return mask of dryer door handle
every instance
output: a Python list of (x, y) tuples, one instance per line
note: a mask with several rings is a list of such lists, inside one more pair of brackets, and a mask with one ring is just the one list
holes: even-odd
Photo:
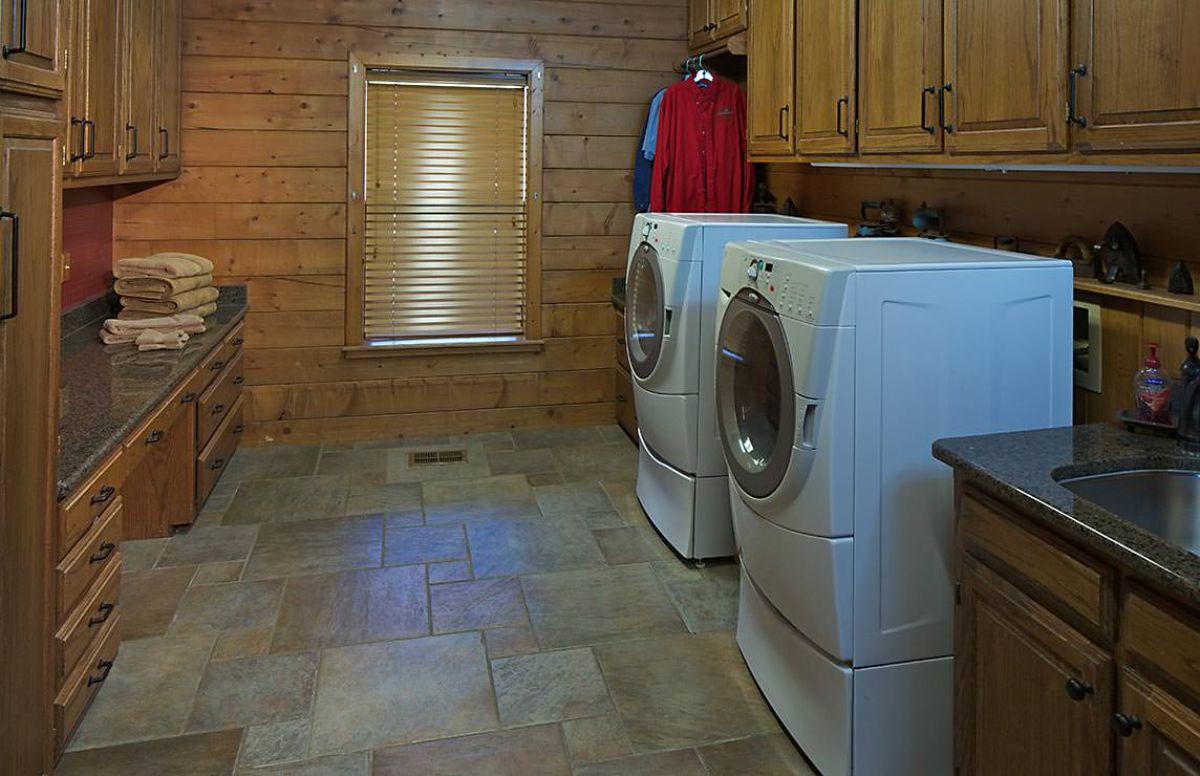
[(804, 399), (803, 410), (797, 413), (798, 417), (798, 442), (803, 449), (816, 450), (817, 422), (817, 417), (819, 409), (819, 403)]
[(674, 312), (673, 308), (669, 307), (664, 307), (664, 313), (663, 336), (665, 338), (670, 337), (671, 335)]

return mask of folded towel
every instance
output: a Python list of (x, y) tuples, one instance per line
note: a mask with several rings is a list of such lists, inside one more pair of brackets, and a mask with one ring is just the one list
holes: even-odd
[(176, 253), (159, 253), (145, 258), (127, 258), (117, 261), (114, 273), (118, 279), (134, 277), (182, 278), (213, 274), (214, 264), (207, 259), (190, 254)]
[(183, 293), (163, 301), (148, 301), (122, 296), (121, 301), (122, 307), (141, 312), (155, 313), (162, 315), (171, 315), (203, 305), (216, 302), (219, 297), (219, 290), (213, 286), (208, 286)]
[(159, 350), (178, 350), (183, 348), (190, 338), (188, 334), (182, 331), (166, 331), (146, 330), (139, 334), (136, 340), (139, 352)]
[[(160, 313), (142, 311), (125, 308), (118, 313), (118, 319), (122, 321), (135, 321), (148, 320), (162, 317)], [(215, 301), (185, 310), (181, 310), (173, 315), (177, 316), (187, 315), (205, 318), (216, 312), (218, 306)]]
[(213, 279), (211, 273), (185, 278), (161, 278), (132, 276), (116, 280), (114, 290), (123, 297), (135, 298), (147, 301), (163, 301), (190, 291), (211, 286)]
[(207, 330), (201, 317), (187, 314), (182, 314), (174, 316), (154, 318), (136, 321), (109, 319), (105, 321), (103, 330), (117, 337), (136, 336), (144, 331), (150, 330), (163, 331), (181, 331), (187, 333), (202, 333)]
[(119, 334), (115, 334), (107, 329), (103, 328), (100, 331), (100, 338), (105, 345), (130, 344), (136, 342), (136, 333), (126, 332)]

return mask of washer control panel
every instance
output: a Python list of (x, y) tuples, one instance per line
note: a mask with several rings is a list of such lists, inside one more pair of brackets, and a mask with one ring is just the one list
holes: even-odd
[(641, 241), (651, 245), (659, 255), (665, 258), (675, 259), (679, 257), (683, 244), (684, 227), (680, 224), (649, 218), (645, 218), (640, 227), (635, 233), (640, 233)]
[(754, 253), (748, 253), (743, 259), (747, 284), (760, 292), (780, 313), (811, 322), (816, 322), (819, 309), (820, 290), (805, 279), (801, 268), (778, 262)]

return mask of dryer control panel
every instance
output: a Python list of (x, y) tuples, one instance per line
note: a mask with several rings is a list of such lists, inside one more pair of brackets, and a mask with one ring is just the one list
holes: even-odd
[(651, 217), (639, 217), (640, 228), (634, 234), (641, 237), (641, 241), (651, 245), (661, 257), (676, 260), (680, 259), (684, 245), (685, 225), (669, 221)]
[(744, 287), (754, 288), (780, 314), (816, 325), (843, 325), (847, 322), (842, 319), (847, 278), (853, 274), (844, 268), (815, 266), (770, 249), (772, 244), (763, 242), (730, 243), (726, 251), (722, 280), (724, 289), (732, 294)]
[(815, 323), (818, 304), (818, 296), (811, 283), (805, 280), (802, 273), (798, 273), (794, 267), (754, 253), (751, 253), (744, 257), (747, 284), (754, 288), (782, 314)]

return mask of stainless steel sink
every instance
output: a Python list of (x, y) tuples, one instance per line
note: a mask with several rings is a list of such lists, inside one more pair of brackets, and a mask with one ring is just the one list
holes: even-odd
[(1061, 480), (1059, 484), (1081, 497), (1161, 538), (1200, 556), (1200, 472), (1183, 470), (1145, 469), (1102, 474)]

